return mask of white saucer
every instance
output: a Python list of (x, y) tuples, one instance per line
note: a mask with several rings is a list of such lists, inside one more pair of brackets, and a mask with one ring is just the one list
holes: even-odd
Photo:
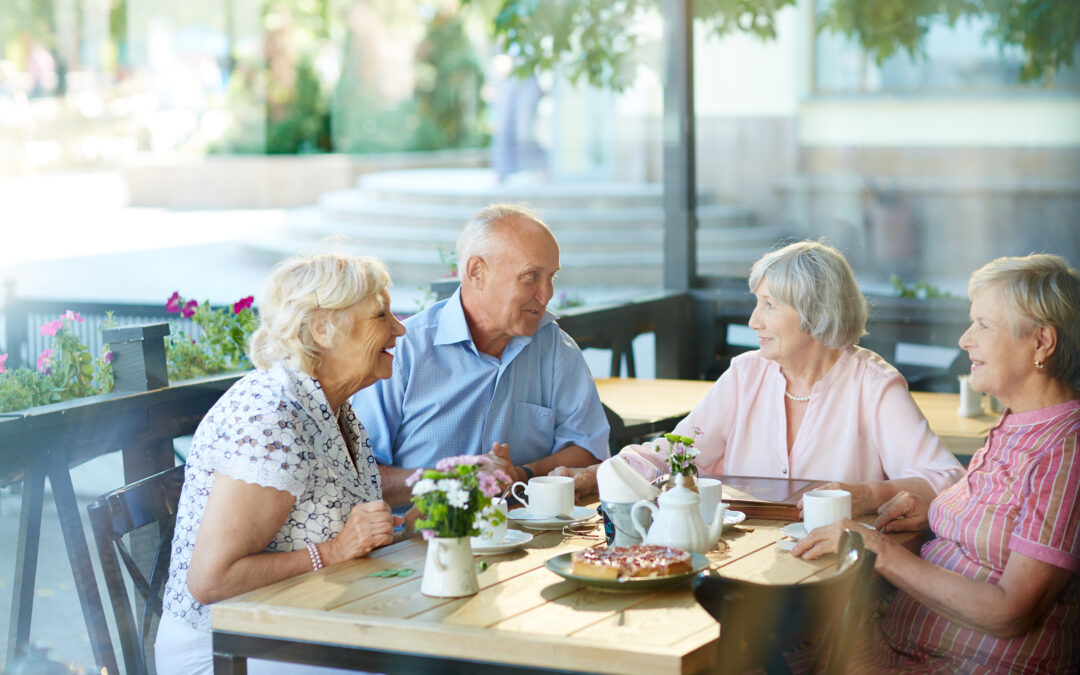
[(807, 535), (807, 531), (803, 522), (800, 521), (788, 524), (780, 530), (783, 534), (796, 541), (800, 540)]
[(508, 513), (509, 520), (531, 529), (544, 530), (560, 530), (565, 526), (586, 520), (597, 515), (597, 511), (591, 508), (576, 506), (573, 510), (570, 518), (535, 517), (526, 508), (516, 509)]
[(476, 537), (471, 538), (470, 543), (474, 555), (492, 555), (506, 553), (518, 549), (522, 547), (533, 539), (533, 535), (529, 533), (518, 530), (508, 530), (507, 533), (501, 541), (496, 543), (488, 543)]
[(726, 529), (737, 525), (746, 519), (746, 513), (739, 511), (725, 510), (724, 517), (724, 528)]

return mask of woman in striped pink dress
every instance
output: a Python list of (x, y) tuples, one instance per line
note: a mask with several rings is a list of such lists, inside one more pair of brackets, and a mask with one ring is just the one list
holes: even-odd
[[(840, 531), (858, 530), (869, 547), (877, 552), (876, 570), (900, 590), (882, 620), (875, 640), (856, 649), (854, 665), (937, 673), (1078, 672), (1080, 664), (1080, 391), (1080, 276), (1057, 255), (996, 259), (974, 273), (969, 283), (972, 324), (958, 342), (971, 358), (971, 383), (974, 389), (996, 396), (1007, 408), (982, 448), (973, 457), (965, 477), (931, 502), (903, 493), (881, 507), (876, 531), (849, 520), (813, 531), (791, 551), (809, 559), (835, 550)], [(880, 533), (928, 528), (935, 534), (917, 557)]]

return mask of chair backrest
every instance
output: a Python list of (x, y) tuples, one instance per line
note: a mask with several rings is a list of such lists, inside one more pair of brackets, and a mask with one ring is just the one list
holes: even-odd
[(836, 573), (824, 579), (784, 585), (761, 584), (729, 578), (713, 573), (704, 573), (695, 579), (694, 592), (697, 600), (721, 625), (717, 673), (741, 673), (754, 668), (763, 668), (770, 673), (790, 673), (782, 654), (784, 650), (809, 638), (816, 644), (807, 655), (813, 659), (810, 672), (842, 674), (850, 654), (853, 631), (864, 613), (876, 555), (865, 548), (857, 532), (845, 532), (840, 541)]
[[(152, 643), (151, 629), (162, 613), (162, 598), (168, 573), (171, 544), (184, 476), (185, 465), (180, 465), (103, 495), (90, 504), (87, 509), (117, 626), (127, 673), (143, 675), (150, 672), (145, 647), (147, 642)], [(141, 607), (140, 618), (136, 621), (120, 564), (121, 560), (138, 597)], [(140, 532), (138, 540), (125, 542), (125, 536), (147, 526), (157, 524), (155, 542)], [(140, 565), (140, 559), (149, 560), (149, 565)]]

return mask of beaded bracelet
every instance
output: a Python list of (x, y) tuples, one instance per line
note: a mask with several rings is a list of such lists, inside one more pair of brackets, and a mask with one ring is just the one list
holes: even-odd
[(322, 568), (323, 564), (318, 549), (314, 543), (309, 543), (307, 546), (307, 550), (311, 559), (314, 571), (316, 571)]

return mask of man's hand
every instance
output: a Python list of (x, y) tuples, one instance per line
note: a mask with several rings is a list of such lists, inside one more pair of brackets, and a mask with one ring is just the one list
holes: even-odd
[(579, 501), (583, 498), (597, 493), (597, 486), (596, 473), (599, 463), (588, 467), (578, 468), (561, 466), (557, 467), (548, 474), (552, 476), (568, 476), (574, 478), (575, 501)]
[(929, 529), (928, 514), (930, 502), (923, 498), (906, 491), (902, 491), (878, 508), (878, 517), (874, 524), (877, 529), (883, 532), (920, 531)]
[[(502, 470), (506, 475), (510, 477), (511, 481), (521, 480), (527, 482), (523, 471), (519, 471), (510, 457), (510, 449), (508, 444), (502, 444), (495, 442), (492, 446), (491, 452), (486, 455), (490, 461), (490, 468)], [(499, 484), (502, 490), (507, 489), (511, 485)]]

